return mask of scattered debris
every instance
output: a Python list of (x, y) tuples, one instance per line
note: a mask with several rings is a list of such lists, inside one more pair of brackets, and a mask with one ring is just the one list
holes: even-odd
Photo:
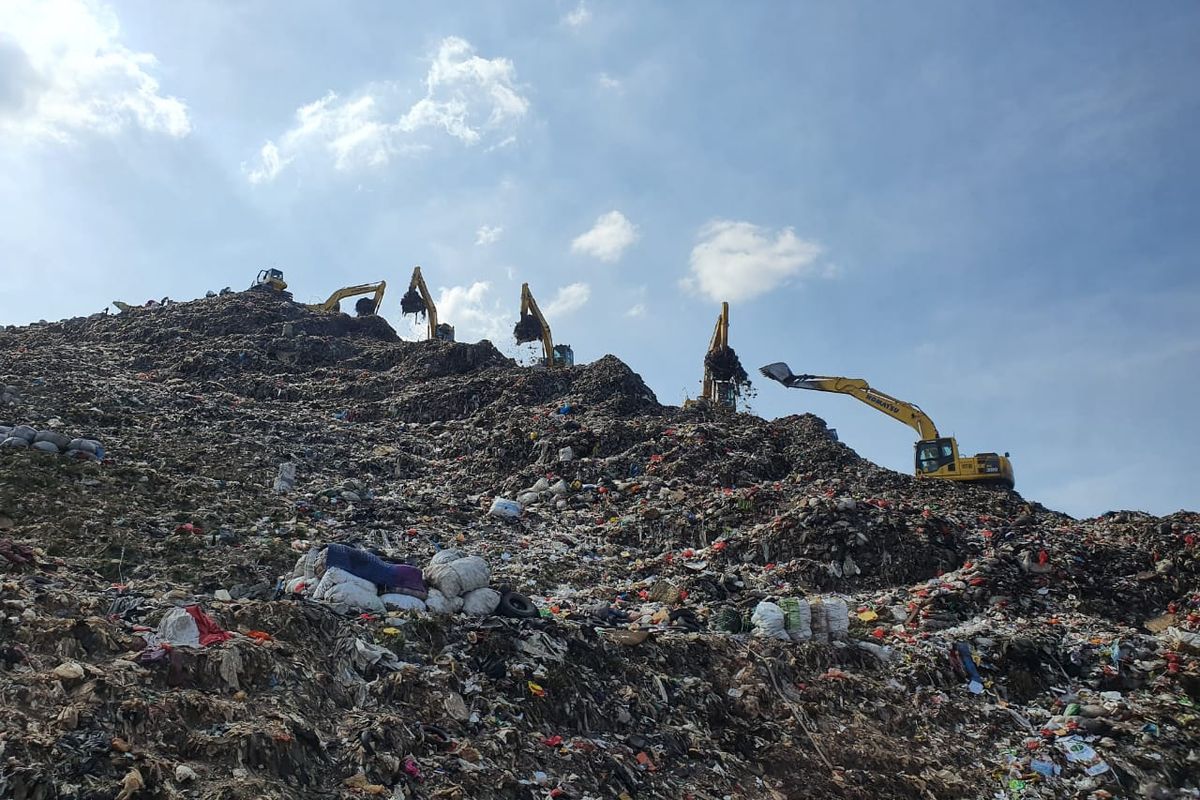
[(48, 458), (26, 447), (0, 447), (0, 750), (0, 797), (419, 797), (442, 798), (1196, 797), (1200, 747), (1200, 513), (1183, 512), (1160, 518), (1126, 510), (1077, 521), (1008, 492), (910, 478), (863, 461), (811, 414), (777, 419), (662, 406), (637, 375), (615, 357), (559, 370), (522, 369), (486, 343), (402, 342), (382, 318), (312, 313), (276, 291), (233, 293), (134, 313), (0, 329), (0, 386), (0, 424), (104, 442), (98, 458)]

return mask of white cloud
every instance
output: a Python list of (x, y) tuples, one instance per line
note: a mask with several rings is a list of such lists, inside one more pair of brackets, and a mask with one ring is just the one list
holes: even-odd
[(586, 283), (578, 282), (560, 288), (555, 296), (545, 308), (544, 313), (551, 320), (555, 317), (565, 316), (579, 309), (587, 303), (590, 297), (590, 286)]
[(645, 304), (641, 303), (637, 303), (625, 312), (625, 316), (633, 318), (644, 317), (647, 311)]
[(620, 93), (623, 89), (623, 85), (621, 81), (611, 76), (607, 73), (600, 73), (597, 79), (600, 86), (604, 89)]
[(440, 289), (437, 304), (439, 321), (454, 325), (456, 337), (459, 341), (473, 341), (486, 338), (498, 346), (504, 346), (511, 339), (512, 319), (515, 315), (511, 308), (506, 312), (499, 300), (492, 297), (490, 282), (476, 282), (468, 286), (456, 286)]
[(257, 183), (273, 180), (292, 159), (282, 160), (278, 148), (273, 142), (268, 141), (262, 148), (260, 152), (259, 166), (248, 172), (247, 176), (251, 183)]
[(681, 282), (686, 289), (698, 292), (715, 301), (735, 301), (749, 299), (769, 291), (792, 278), (808, 276), (827, 277), (816, 262), (823, 249), (818, 244), (798, 238), (790, 226), (775, 233), (746, 221), (716, 220), (705, 225), (699, 232), (700, 241), (693, 248), (690, 259), (690, 276)]
[(161, 95), (158, 81), (148, 72), (158, 64), (154, 54), (133, 51), (121, 42), (117, 16), (106, 5), (78, 0), (1, 0), (0, 5), (0, 132), (20, 139), (71, 142), (78, 133), (91, 132), (112, 135), (132, 125), (174, 137), (184, 137), (192, 130), (185, 103), (175, 97)]
[(585, 2), (581, 1), (577, 7), (563, 17), (563, 22), (572, 28), (578, 30), (587, 24), (592, 19), (592, 13), (586, 6)]
[(586, 254), (606, 262), (614, 262), (619, 259), (625, 250), (640, 238), (637, 229), (621, 212), (614, 210), (600, 216), (592, 228), (572, 241), (571, 248), (572, 252)]
[(475, 244), (481, 246), (493, 244), (499, 239), (503, 231), (503, 226), (494, 226), (482, 225), (477, 231)]
[(338, 170), (385, 166), (396, 156), (427, 151), (444, 135), (470, 147), (492, 137), (500, 140), (488, 150), (516, 141), (510, 130), (528, 111), (529, 101), (518, 92), (514, 66), (508, 58), (485, 59), (475, 54), (469, 42), (455, 36), (443, 39), (426, 72), (424, 97), (409, 105), (403, 87), (395, 81), (373, 83), (345, 98), (331, 91), (324, 97), (297, 110), (294, 125), (275, 140), (267, 141), (255, 163), (242, 166), (251, 183), (273, 180), (286, 166), (305, 153), (324, 151)]

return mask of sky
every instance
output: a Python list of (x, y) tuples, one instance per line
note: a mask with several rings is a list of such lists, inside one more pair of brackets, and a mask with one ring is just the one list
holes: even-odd
[[(511, 341), (522, 282), (529, 282), (559, 341), (572, 344), (579, 364), (613, 352), (640, 374), (664, 403), (698, 395), (704, 352), (722, 301), (731, 303), (730, 341), (748, 370), (782, 359), (797, 372), (854, 377), (923, 408), (966, 452), (1009, 451), (1022, 495), (1079, 517), (1125, 508), (1161, 514), (1200, 506), (1200, 267), (1200, 6), (1193, 3), (868, 3), (548, 0), (500, 3), (159, 0), (3, 0), (0, 20), (0, 325), (96, 313), (112, 300), (190, 299), (225, 286), (246, 288), (261, 268), (281, 267), (298, 301), (319, 301), (342, 285), (386, 279), (391, 286), (382, 311), (402, 335), (416, 339), (419, 330), (399, 315), (399, 296), (418, 263), (460, 341), (488, 338), (509, 356), (533, 358)], [(849, 397), (789, 389), (762, 379), (748, 408), (763, 417), (817, 413), (859, 454), (898, 471), (912, 471), (914, 431)]]

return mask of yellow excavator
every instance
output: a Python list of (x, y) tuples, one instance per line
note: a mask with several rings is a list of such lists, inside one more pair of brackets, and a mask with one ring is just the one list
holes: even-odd
[(408, 290), (401, 300), (402, 314), (426, 314), (428, 325), (428, 339), (455, 342), (454, 327), (448, 324), (438, 322), (437, 310), (431, 294), (422, 276), (420, 266), (416, 266), (413, 271)]
[(381, 281), (374, 283), (343, 287), (333, 292), (324, 303), (306, 305), (309, 309), (319, 311), (340, 311), (340, 300), (358, 295), (373, 293), (373, 298), (363, 297), (355, 303), (355, 309), (356, 315), (361, 317), (377, 314), (386, 289), (386, 281)]
[(744, 372), (728, 344), (729, 326), (729, 302), (723, 302), (705, 357), (702, 387), (702, 399), (714, 405), (736, 411), (739, 377), (743, 383), (746, 377)]
[(522, 284), (520, 319), (514, 328), (514, 335), (517, 343), (522, 344), (541, 340), (544, 355), (541, 361), (541, 366), (569, 367), (574, 365), (572, 348), (568, 345), (554, 345), (549, 324), (537, 305), (527, 283)]
[(1014, 473), (1008, 454), (980, 453), (973, 456), (960, 455), (955, 437), (941, 437), (932, 419), (916, 405), (898, 399), (870, 387), (864, 379), (793, 374), (787, 363), (777, 362), (760, 368), (761, 373), (787, 387), (846, 394), (908, 425), (917, 431), (920, 439), (915, 445), (915, 474), (917, 478), (939, 478), (1008, 488), (1014, 488)]

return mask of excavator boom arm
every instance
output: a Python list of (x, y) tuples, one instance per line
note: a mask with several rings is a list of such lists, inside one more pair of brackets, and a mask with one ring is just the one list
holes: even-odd
[(786, 364), (778, 363), (761, 368), (763, 374), (791, 388), (800, 388), (849, 395), (874, 408), (908, 425), (917, 431), (921, 440), (939, 439), (939, 433), (932, 419), (915, 404), (903, 401), (871, 387), (864, 379), (808, 375), (794, 375)]
[(431, 294), (422, 276), (420, 266), (415, 266), (410, 283), (410, 289), (415, 288), (421, 296), (424, 303), (428, 323), (429, 337), (432, 340), (437, 338), (438, 319), (436, 307)]
[[(722, 311), (717, 319), (707, 352), (708, 355), (716, 354), (728, 347), (729, 307), (728, 302), (722, 302)], [(716, 400), (716, 394), (712, 374), (706, 363), (702, 385), (702, 397), (711, 400)]]
[(555, 364), (553, 341), (550, 326), (537, 305), (527, 283), (522, 286), (521, 305), (521, 314), (531, 314), (538, 322), (541, 327), (541, 339), (544, 350), (545, 363), (549, 368)]
[(385, 280), (374, 283), (343, 287), (333, 292), (327, 300), (318, 306), (322, 310), (329, 311), (337, 308), (341, 300), (352, 296), (374, 292), (374, 307), (377, 312), (382, 301), (386, 287)]

